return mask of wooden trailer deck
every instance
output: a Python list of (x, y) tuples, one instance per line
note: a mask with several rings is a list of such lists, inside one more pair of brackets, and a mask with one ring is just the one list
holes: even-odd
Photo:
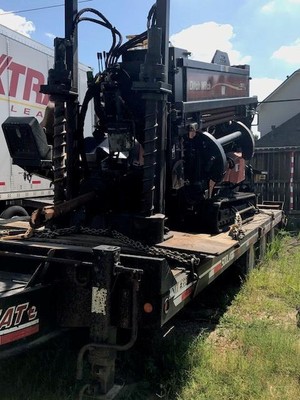
[[(240, 246), (239, 242), (233, 239), (229, 236), (228, 231), (214, 235), (208, 234), (195, 234), (172, 231), (170, 234), (171, 238), (157, 245), (159, 247), (173, 249), (180, 251), (181, 250), (213, 255), (213, 256), (217, 256), (229, 250)], [(278, 224), (278, 219), (280, 219), (282, 215), (282, 211), (269, 209), (270, 210), (262, 210), (254, 216), (253, 220), (243, 225), (246, 238), (248, 233), (252, 233), (262, 226), (265, 230), (264, 224), (269, 221), (271, 216), (277, 221), (276, 224)]]
[[(230, 250), (240, 246), (239, 241), (232, 239), (229, 235), (229, 231), (224, 232), (217, 234), (195, 233), (191, 233), (171, 231), (165, 241), (155, 245), (154, 247), (172, 249), (178, 251), (182, 251), (191, 252), (203, 255), (218, 256)], [(57, 238), (51, 238), (50, 241), (54, 246), (59, 248), (62, 244), (75, 246), (92, 247), (102, 244), (118, 245), (127, 252), (130, 248), (128, 245), (125, 245), (117, 239), (106, 236), (99, 236), (83, 234), (73, 234), (61, 236)], [(267, 209), (263, 208), (254, 215), (252, 220), (242, 225), (244, 232), (246, 238), (249, 233), (257, 232), (257, 236), (262, 234), (258, 230), (268, 230), (271, 228), (266, 226), (273, 222), (274, 226), (277, 225), (282, 218), (282, 211), (277, 209)], [(0, 235), (2, 230), (11, 235), (11, 239), (19, 233), (25, 233), (29, 226), (28, 221), (22, 220), (13, 220), (0, 220)], [(39, 247), (43, 240), (38, 239)], [(34, 236), (30, 241), (35, 242)]]

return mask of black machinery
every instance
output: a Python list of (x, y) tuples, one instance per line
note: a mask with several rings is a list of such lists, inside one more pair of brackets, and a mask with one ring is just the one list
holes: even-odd
[[(55, 104), (55, 120), (53, 140), (53, 167), (48, 168), (51, 151), (36, 145), (36, 154), (27, 150), (30, 142), (41, 143), (44, 134), (27, 118), (10, 118), (2, 125), (14, 162), (31, 172), (39, 173), (52, 178), (54, 182), (54, 200), (55, 206), (92, 191), (95, 195), (87, 197), (89, 205), (72, 203), (67, 221), (72, 224), (72, 209), (76, 210), (76, 219), (89, 226), (116, 229), (129, 236), (154, 243), (162, 241), (166, 228), (187, 231), (216, 233), (228, 228), (234, 221), (237, 211), (244, 219), (252, 216), (255, 210), (255, 196), (245, 183), (251, 173), (251, 167), (245, 165), (245, 160), (251, 160), (254, 148), (254, 141), (250, 128), (258, 99), (249, 96), (249, 66), (230, 66), (227, 55), (217, 51), (212, 63), (190, 60), (188, 51), (168, 46), (168, 9), (163, 2), (159, 2), (149, 11), (147, 31), (122, 44), (120, 34), (100, 12), (89, 9), (80, 10), (74, 19), (66, 18), (66, 39), (55, 39), (55, 65), (49, 72), (48, 84), (41, 88), (42, 92), (50, 95)], [(79, 106), (77, 100), (76, 83), (77, 25), (82, 21), (94, 21), (87, 12), (99, 18), (98, 23), (111, 30), (114, 41), (109, 52), (97, 55), (104, 63), (104, 68), (95, 77), (89, 76), (87, 93), (83, 104)], [(97, 120), (94, 131), (87, 137), (83, 136), (85, 114), (89, 103), (93, 101)], [(32, 138), (28, 140), (28, 129), (32, 126)], [(138, 47), (147, 40), (147, 49)], [(66, 12), (74, 6), (70, 0)], [(66, 109), (67, 124), (63, 123)], [(16, 140), (20, 130), (22, 139)]]
[[(184, 305), (236, 259), (248, 251), (249, 243), (240, 243), (238, 247), (231, 243), (219, 253), (199, 250), (200, 232), (215, 234), (228, 230), (233, 223), (251, 220), (256, 212), (256, 197), (251, 188), (251, 167), (248, 163), (254, 151), (254, 141), (250, 128), (257, 102), (257, 97), (249, 97), (249, 66), (230, 66), (227, 54), (217, 51), (211, 63), (191, 60), (187, 51), (169, 46), (169, 0), (157, 0), (149, 12), (146, 31), (122, 44), (121, 33), (99, 12), (90, 8), (77, 11), (77, 0), (65, 0), (65, 38), (55, 38), (55, 63), (49, 72), (48, 83), (40, 88), (54, 103), (54, 132), (44, 132), (33, 117), (8, 118), (2, 125), (3, 130), (13, 162), (28, 171), (50, 178), (53, 182), (54, 204), (34, 211), (30, 219), (31, 232), (17, 240), (0, 241), (1, 266), (0, 280), (6, 282), (0, 298), (4, 316), (19, 309), (15, 323), (18, 336), (11, 334), (11, 325), (4, 319), (0, 329), (2, 354), (16, 354), (15, 344), (24, 349), (28, 348), (27, 339), (33, 346), (67, 328), (89, 328), (91, 343), (84, 346), (78, 357), (78, 378), (82, 377), (84, 355), (88, 352), (96, 385), (88, 387), (97, 395), (108, 392), (113, 386), (116, 351), (129, 349), (135, 343), (138, 326), (162, 325), (180, 310)], [(108, 52), (98, 53), (100, 71), (95, 76), (89, 75), (87, 92), (82, 104), (78, 104), (77, 81), (77, 26), (83, 22), (92, 22), (110, 30), (112, 35), (112, 46)], [(96, 116), (94, 132), (84, 133), (84, 121), (89, 104), (93, 104)], [(173, 251), (168, 239), (177, 232), (179, 239), (178, 251)], [(128, 343), (119, 340), (118, 332), (129, 331)], [(20, 273), (25, 283), (16, 287)], [(182, 240), (183, 232), (190, 240)]]

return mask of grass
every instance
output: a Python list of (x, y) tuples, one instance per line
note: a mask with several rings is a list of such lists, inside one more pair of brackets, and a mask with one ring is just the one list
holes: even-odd
[(48, 344), (26, 354), (23, 354), (11, 359), (0, 361), (0, 400), (72, 400), (76, 398), (76, 394), (78, 390), (75, 379), (75, 372), (77, 352), (73, 351), (69, 338), (65, 337), (58, 340), (54, 340)]
[(300, 330), (297, 324), (297, 308), (300, 304), (300, 254), (299, 239), (284, 237), (273, 244), (270, 248), (264, 261), (251, 273), (240, 291), (227, 311), (223, 316), (216, 330), (208, 337), (192, 343), (188, 351), (189, 366), (181, 378), (182, 382), (180, 390), (173, 388), (173, 396), (178, 400), (188, 399), (193, 400), (232, 400), (298, 400), (300, 396)]
[[(203, 329), (192, 329), (169, 335), (166, 339), (151, 338), (142, 340), (142, 346), (136, 348), (135, 353), (125, 354), (118, 358), (118, 366), (129, 374), (134, 373), (141, 383), (125, 393), (121, 398), (128, 400), (138, 400), (149, 399), (149, 393), (155, 394), (152, 398), (161, 398), (168, 400), (298, 400), (300, 396), (300, 329), (297, 325), (297, 309), (300, 305), (300, 237), (290, 237), (286, 234), (275, 240), (269, 248), (264, 261), (250, 273), (239, 291), (233, 289), (230, 297), (228, 290), (223, 288), (224, 303), (217, 302), (222, 311), (215, 330)], [(78, 389), (75, 379), (76, 352), (67, 338), (54, 342), (46, 347), (10, 360), (0, 362), (0, 400), (75, 400)], [(209, 305), (214, 308), (214, 297), (223, 290), (217, 288), (210, 295)]]
[(299, 399), (299, 357), (297, 360), (297, 335), (291, 331), (283, 333), (279, 327), (273, 327), (263, 322), (260, 322), (246, 326), (233, 333), (227, 331), (227, 336), (218, 333), (219, 337), (214, 339), (213, 343), (205, 342), (199, 343), (193, 346), (193, 363), (186, 375), (187, 379), (176, 397), (178, 399), (189, 399), (193, 400), (208, 399), (238, 399), (242, 400), (259, 399)]

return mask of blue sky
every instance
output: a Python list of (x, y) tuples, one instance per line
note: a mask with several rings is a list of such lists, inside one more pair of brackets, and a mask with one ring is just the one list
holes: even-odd
[[(231, 63), (250, 64), (252, 80), (252, 94), (256, 94), (262, 100), (300, 66), (300, 0), (171, 0), (170, 38), (173, 45), (185, 48), (192, 52), (192, 58), (204, 61), (210, 61), (216, 49), (228, 52)], [(54, 7), (62, 4), (64, 0), (25, 0), (0, 0), (0, 23), (24, 34), (52, 48), (54, 36), (64, 36), (64, 6)], [(122, 34), (126, 41), (126, 35), (140, 33), (146, 29), (146, 16), (155, 0), (94, 0), (82, 2), (79, 1), (79, 9), (89, 7), (99, 10)], [(96, 24), (82, 22), (79, 27), (79, 57), (81, 62), (97, 69), (96, 52), (109, 49), (111, 41), (110, 33)], [(52, 8), (39, 10), (23, 11), (48, 6)]]

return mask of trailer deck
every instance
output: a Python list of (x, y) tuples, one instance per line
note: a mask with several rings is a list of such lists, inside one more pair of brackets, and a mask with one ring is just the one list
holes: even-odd
[[(243, 261), (248, 268), (253, 268), (256, 260), (263, 257), (267, 244), (274, 237), (274, 229), (278, 227), (282, 221), (283, 215), (282, 210), (260, 210), (252, 220), (243, 225), (244, 237), (239, 240), (232, 239), (227, 232), (212, 235), (206, 234), (196, 234), (170, 231), (165, 241), (154, 246), (144, 246), (140, 243), (132, 241), (124, 241), (124, 237), (99, 236), (92, 230), (88, 233), (63, 234), (52, 237), (42, 230), (28, 239), (13, 239), (14, 235), (26, 232), (29, 224), (25, 221), (0, 221), (0, 233), (4, 231), (6, 239), (0, 241), (0, 254), (2, 258), (2, 270), (0, 274), (0, 299), (32, 288), (39, 284), (43, 283), (42, 276), (47, 274), (48, 269), (56, 270), (58, 265), (68, 270), (89, 269), (93, 266), (96, 249), (102, 246), (115, 247), (120, 249), (120, 263), (128, 269), (141, 269), (144, 275), (141, 279), (141, 285), (151, 283), (153, 289), (148, 302), (160, 304), (156, 310), (160, 315), (161, 326), (175, 314), (189, 301), (233, 263), (244, 257)], [(154, 298), (158, 292), (160, 297), (159, 302)], [(85, 311), (89, 313), (90, 307), (86, 307)], [(11, 232), (8, 240), (6, 235)], [(144, 315), (147, 321), (149, 316)]]

